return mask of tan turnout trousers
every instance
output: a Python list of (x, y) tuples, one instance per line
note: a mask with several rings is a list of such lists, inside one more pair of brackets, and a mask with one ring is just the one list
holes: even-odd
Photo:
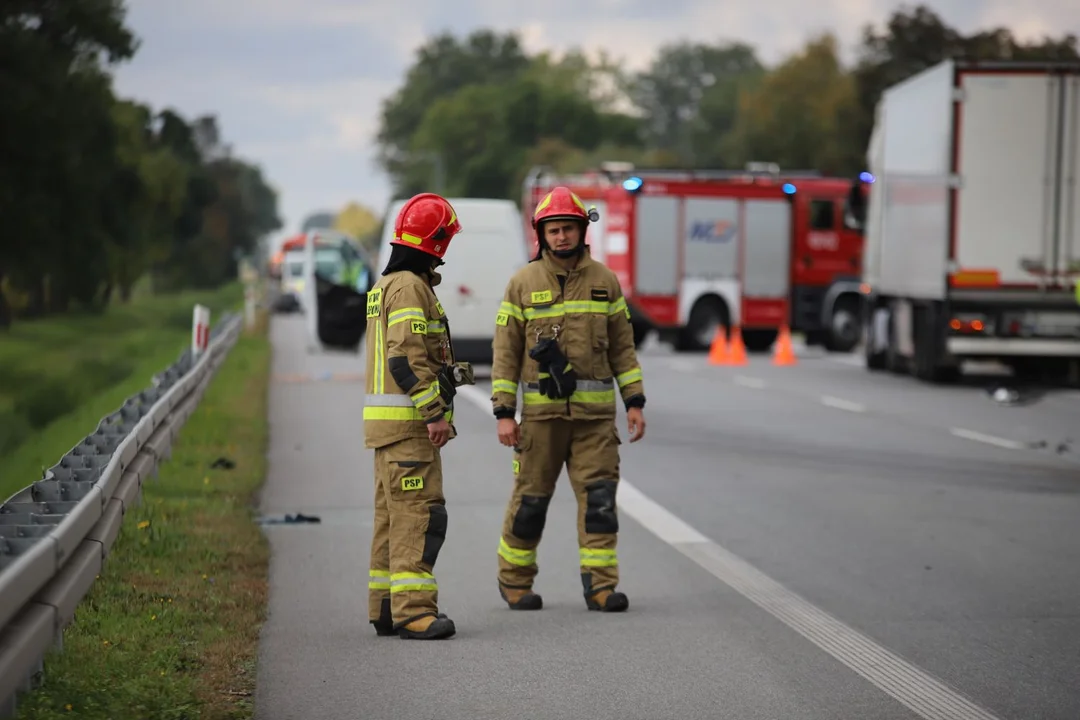
[(618, 526), (616, 503), (616, 490), (620, 476), (619, 449), (621, 442), (613, 418), (592, 420), (545, 419), (541, 420), (525, 419), (520, 426), (520, 442), (513, 455), (514, 488), (506, 512), (498, 551), (499, 581), (504, 587), (531, 589), (538, 571), (537, 549), (542, 537), (549, 504), (562, 468), (566, 466), (578, 507), (579, 566), (585, 595), (616, 586), (619, 579), (616, 551)]
[(369, 593), (369, 620), (378, 621), (384, 603), (389, 603), (395, 629), (420, 616), (438, 613), (438, 589), (433, 570), (447, 530), (447, 525), (440, 449), (435, 447), (427, 438), (407, 438), (375, 450), (375, 524), (371, 547)]

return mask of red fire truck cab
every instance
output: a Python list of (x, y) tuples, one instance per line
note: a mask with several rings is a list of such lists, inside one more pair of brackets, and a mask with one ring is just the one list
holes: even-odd
[[(590, 227), (588, 239), (592, 255), (616, 272), (630, 306), (638, 343), (653, 329), (679, 350), (707, 349), (718, 327), (739, 327), (748, 351), (767, 351), (783, 325), (804, 334), (808, 344), (822, 344), (832, 350), (849, 352), (860, 342), (859, 291), (862, 257), (862, 230), (847, 206), (864, 198), (866, 179), (855, 181), (822, 177), (815, 173), (780, 173), (774, 166), (766, 172), (636, 170), (611, 163), (598, 172), (562, 177), (542, 168), (534, 168), (526, 178), (523, 198), (525, 223), (530, 223), (531, 210), (553, 186), (565, 185), (598, 210), (601, 220)], [(535, 235), (529, 226), (527, 235), (535, 252)]]

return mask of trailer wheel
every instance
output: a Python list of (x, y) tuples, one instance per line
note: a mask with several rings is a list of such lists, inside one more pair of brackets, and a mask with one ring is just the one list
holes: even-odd
[(936, 335), (940, 330), (939, 308), (934, 304), (915, 308), (914, 315), (914, 353), (912, 374), (921, 381), (936, 384), (956, 383), (961, 377), (960, 367), (942, 363)]
[(718, 329), (724, 329), (725, 335), (729, 333), (730, 317), (726, 303), (717, 295), (706, 295), (697, 300), (691, 310), (687, 325), (679, 333), (677, 344), (677, 349), (681, 351), (701, 351), (709, 348)]
[(879, 371), (885, 369), (886, 359), (886, 351), (877, 351), (876, 347), (879, 341), (874, 329), (878, 313), (887, 312), (884, 308), (872, 307), (868, 312), (864, 324), (864, 355), (866, 368), (871, 371)]

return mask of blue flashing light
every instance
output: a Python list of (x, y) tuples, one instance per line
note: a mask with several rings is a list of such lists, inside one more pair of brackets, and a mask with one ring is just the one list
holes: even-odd
[(861, 181), (866, 183), (871, 184), (875, 182), (875, 178), (873, 174), (866, 171), (860, 173), (859, 177)]
[(623, 188), (629, 192), (637, 192), (643, 186), (643, 180), (636, 176), (625, 179), (623, 183)]
[(782, 187), (782, 191), (786, 194), (790, 195), (795, 194), (796, 190), (796, 186), (791, 183), (785, 183)]

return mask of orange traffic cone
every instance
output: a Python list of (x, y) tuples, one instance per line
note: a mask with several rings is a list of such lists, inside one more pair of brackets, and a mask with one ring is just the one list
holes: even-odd
[(728, 364), (735, 366), (744, 366), (748, 364), (747, 356), (745, 346), (742, 338), (740, 326), (733, 326), (732, 331), (731, 351)]
[(725, 365), (729, 363), (730, 356), (725, 334), (726, 327), (718, 327), (711, 344), (708, 359), (709, 364), (714, 365)]
[(793, 366), (797, 364), (797, 359), (793, 347), (790, 332), (788, 326), (784, 325), (780, 330), (779, 336), (776, 343), (773, 360), (773, 364), (779, 366)]

